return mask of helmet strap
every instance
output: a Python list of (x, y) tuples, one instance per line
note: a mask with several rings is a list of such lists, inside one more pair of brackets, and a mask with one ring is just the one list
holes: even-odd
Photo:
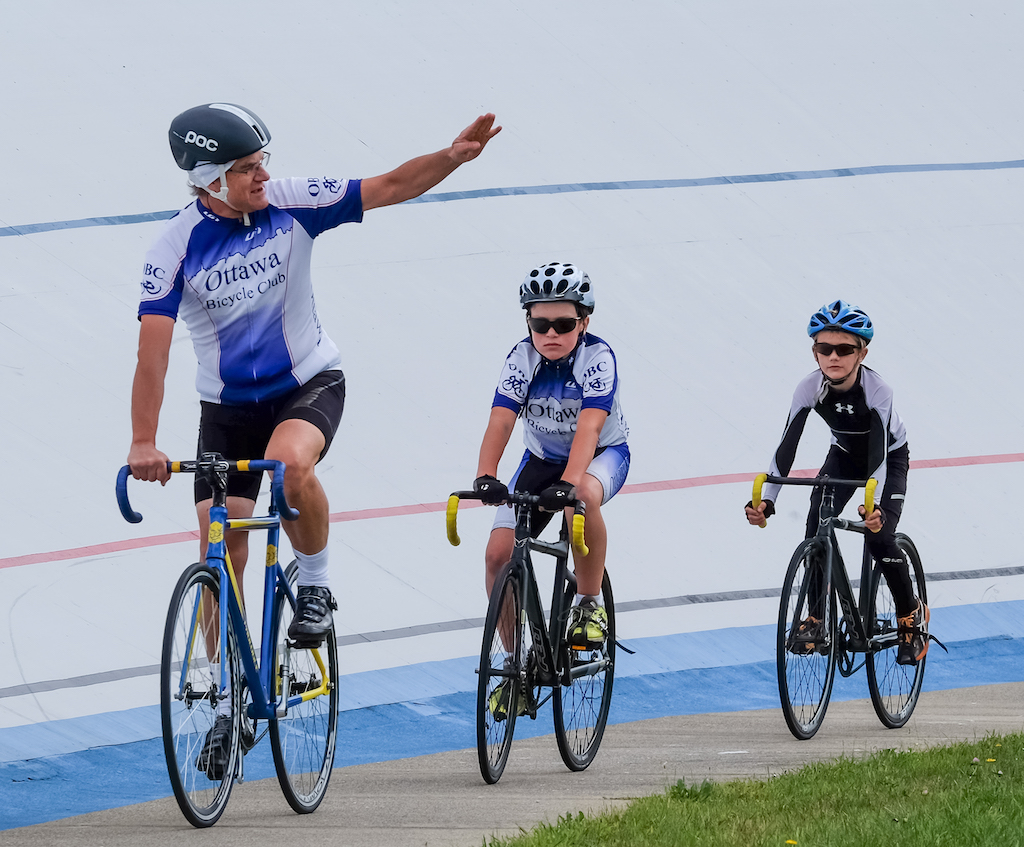
[(217, 192), (213, 192), (208, 185), (206, 187), (207, 192), (213, 197), (227, 204), (228, 188), (226, 176), (227, 169), (224, 164), (218, 164), (220, 188)]
[[(228, 196), (229, 190), (227, 182), (226, 173), (229, 167), (233, 165), (234, 161), (224, 164), (219, 164), (218, 167), (220, 174), (220, 188), (217, 192), (213, 192), (207, 185), (206, 189), (210, 196), (217, 199), (236, 211), (241, 211), (234, 208), (228, 201)], [(243, 225), (247, 227), (251, 226), (251, 221), (247, 211), (242, 211)]]

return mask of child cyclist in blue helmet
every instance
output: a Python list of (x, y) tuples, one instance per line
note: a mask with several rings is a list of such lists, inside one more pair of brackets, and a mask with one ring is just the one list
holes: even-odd
[(573, 264), (552, 263), (531, 270), (520, 288), (520, 300), (530, 332), (508, 355), (500, 377), (482, 443), (474, 489), (486, 504), (499, 506), (485, 553), (487, 594), (502, 567), (512, 556), (516, 521), (513, 508), (505, 503), (509, 489), (497, 479), (498, 465), (519, 416), (523, 419), (526, 451), (510, 484), (513, 490), (540, 495), (539, 509), (533, 516), (532, 530), (538, 534), (565, 503), (577, 497), (585, 502), (588, 556), (573, 551), (578, 591), (566, 629), (570, 644), (585, 649), (601, 647), (607, 634), (607, 616), (600, 597), (608, 538), (601, 508), (622, 487), (629, 468), (628, 429), (620, 408), (616, 359), (608, 343), (586, 331), (595, 305), (589, 276)]
[[(887, 581), (895, 603), (899, 629), (898, 663), (914, 665), (924, 658), (929, 646), (927, 627), (930, 615), (927, 605), (915, 595), (908, 563), (893, 538), (904, 504), (909, 466), (909, 449), (904, 424), (893, 408), (893, 390), (877, 373), (863, 365), (874, 330), (869, 315), (839, 299), (814, 313), (807, 330), (813, 341), (812, 350), (819, 369), (803, 379), (796, 388), (782, 440), (773, 457), (768, 473), (784, 477), (791, 470), (805, 422), (812, 409), (832, 428), (832, 445), (819, 474), (850, 479), (877, 478), (876, 509), (865, 518), (867, 546)], [(762, 501), (757, 510), (748, 502), (745, 513), (751, 525), (760, 525), (775, 512), (774, 503), (781, 485), (765, 485)], [(823, 490), (814, 487), (807, 522), (807, 538), (815, 535)], [(854, 494), (853, 488), (836, 488), (836, 507), (842, 509)], [(812, 629), (818, 621), (807, 620), (804, 625)]]

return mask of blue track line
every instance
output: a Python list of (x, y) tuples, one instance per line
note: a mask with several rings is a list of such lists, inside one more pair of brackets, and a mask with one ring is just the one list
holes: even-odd
[[(985, 162), (890, 165), (693, 178), (657, 180), (636, 180), (502, 187), (465, 191), (429, 193), (405, 202), (410, 203), (432, 203), (506, 196), (538, 195), (602, 191), (666, 189), (704, 187), (804, 180), (814, 180), (901, 173), (1019, 169), (1024, 167), (1024, 159), (1017, 160)], [(27, 235), (75, 228), (125, 225), (171, 219), (179, 210), (172, 210), (131, 215), (101, 217), (0, 227), (0, 237)]]

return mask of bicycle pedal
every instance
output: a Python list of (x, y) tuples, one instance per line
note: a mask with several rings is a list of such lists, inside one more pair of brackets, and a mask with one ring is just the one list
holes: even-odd
[(301, 641), (288, 639), (286, 642), (288, 647), (293, 650), (311, 650), (319, 648), (324, 644), (323, 640), (311, 641)]
[(240, 734), (240, 747), (243, 755), (247, 754), (256, 744), (257, 740), (255, 724), (250, 728), (245, 721), (242, 726)]

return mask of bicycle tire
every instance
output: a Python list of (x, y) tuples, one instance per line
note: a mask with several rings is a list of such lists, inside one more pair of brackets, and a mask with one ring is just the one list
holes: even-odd
[[(608, 618), (608, 632), (604, 645), (600, 650), (584, 651), (563, 651), (572, 655), (565, 657), (578, 667), (584, 664), (598, 664), (601, 668), (593, 673), (575, 677), (569, 686), (559, 686), (553, 703), (555, 731), (558, 749), (563, 761), (570, 770), (581, 771), (588, 767), (597, 755), (607, 723), (613, 689), (615, 649), (615, 611), (610, 579), (606, 570), (602, 583), (603, 602)], [(571, 608), (576, 588), (571, 585), (567, 588), (565, 609)]]
[[(324, 798), (332, 772), (336, 748), (339, 689), (337, 646), (333, 625), (320, 647), (314, 650), (297, 648), (289, 645), (287, 631), (293, 616), (293, 607), (285, 592), (278, 589), (273, 616), (276, 626), (276, 635), (273, 662), (273, 677), (276, 695), (281, 695), (282, 671), (286, 658), (289, 666), (289, 695), (294, 696), (319, 690), (324, 684), (324, 669), (327, 673), (326, 692), (288, 708), (286, 715), (271, 719), (269, 727), (273, 757), (280, 787), (289, 805), (297, 814), (309, 814), (316, 810)], [(291, 562), (285, 573), (294, 595), (297, 585), (297, 563)]]
[(214, 568), (198, 563), (187, 568), (175, 586), (166, 621), (162, 646), (160, 703), (162, 734), (167, 768), (175, 798), (186, 819), (197, 828), (210, 827), (219, 819), (227, 805), (239, 762), (240, 675), (233, 633), (229, 623), (227, 652), (231, 682), (232, 714), (228, 761), (222, 771), (211, 772), (200, 759), (207, 738), (216, 718), (215, 692), (220, 680), (214, 676), (208, 654), (219, 651), (219, 634), (212, 634), (219, 625), (215, 600), (219, 595), (219, 574)]
[[(486, 615), (478, 674), (477, 719), (477, 748), (480, 771), (485, 782), (492, 785), (500, 779), (507, 762), (523, 692), (525, 666), (527, 625), (522, 606), (522, 593), (519, 579), (509, 562), (502, 569), (493, 585)], [(496, 709), (490, 706), (494, 698)]]
[[(777, 668), (780, 699), (787, 726), (796, 738), (806, 741), (815, 734), (823, 721), (829, 702), (837, 664), (837, 599), (834, 586), (824, 580), (825, 549), (818, 538), (804, 540), (796, 549), (788, 567), (782, 591), (777, 632)], [(821, 639), (813, 646), (795, 642), (798, 628), (812, 615), (822, 622)], [(809, 603), (808, 596), (818, 590), (820, 598)]]
[[(899, 728), (905, 725), (912, 715), (918, 701), (923, 684), (926, 656), (916, 665), (900, 665), (896, 663), (897, 646), (894, 640), (892, 646), (867, 654), (867, 675), (872, 704), (879, 719), (888, 728)], [(897, 632), (897, 624), (894, 600), (884, 578), (876, 566), (872, 572), (872, 602), (868, 619), (871, 627), (870, 635), (875, 636)], [(925, 576), (918, 551), (910, 538), (902, 533), (896, 533), (895, 541), (906, 557), (911, 570), (917, 596), (927, 603)]]

